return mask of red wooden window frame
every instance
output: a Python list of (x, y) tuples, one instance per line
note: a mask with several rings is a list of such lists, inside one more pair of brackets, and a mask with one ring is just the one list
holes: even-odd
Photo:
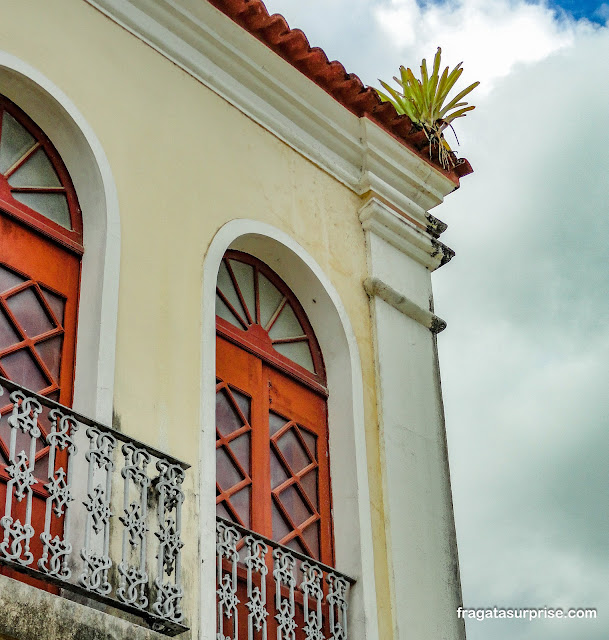
[[(47, 384), (40, 388), (31, 389), (68, 406), (72, 403), (81, 264), (84, 251), (82, 217), (75, 190), (67, 170), (56, 149), (46, 135), (23, 111), (7, 98), (0, 95), (0, 141), (4, 112), (8, 112), (34, 139), (33, 145), (0, 176), (0, 268), (4, 278), (14, 282), (0, 290), (0, 313), (15, 337), (0, 349), (0, 375), (9, 378), (6, 359), (18, 353), (26, 354)], [(61, 185), (53, 187), (19, 187), (9, 184), (9, 178), (39, 150), (43, 149)], [(66, 196), (71, 229), (66, 228), (14, 198), (12, 192), (29, 192), (38, 193), (60, 193)], [(47, 492), (44, 486), (48, 446), (37, 447), (34, 473), (37, 481), (32, 487), (34, 493), (32, 523), (37, 534), (43, 530), (45, 503)], [(4, 514), (7, 474), (4, 460), (8, 460), (7, 443), (3, 441), (0, 446), (0, 514)], [(41, 353), (44, 343), (61, 339), (61, 345), (54, 356), (53, 371)], [(12, 409), (5, 395), (0, 404), (0, 429), (4, 439), (8, 435), (6, 420)], [(32, 330), (32, 319), (41, 313), (51, 327), (41, 332)], [(2, 568), (1, 572), (52, 591), (56, 590)], [(39, 537), (35, 534), (31, 547), (35, 560), (40, 557), (42, 549)], [(63, 526), (63, 516), (51, 521), (51, 534), (58, 534)], [(23, 518), (23, 504), (13, 502), (13, 516)], [(60, 452), (56, 457), (55, 469), (65, 465), (65, 455)], [(18, 313), (16, 300), (25, 293), (29, 298), (28, 304), (21, 297)], [(40, 425), (43, 440), (46, 434), (44, 427)], [(22, 354), (21, 361), (28, 358)]]
[[(3, 212), (81, 256), (84, 252), (83, 245), (83, 236), (82, 217), (75, 190), (67, 169), (55, 147), (41, 129), (16, 105), (7, 98), (0, 94), (0, 140), (3, 114), (5, 110), (34, 137), (36, 144), (33, 148), (8, 170), (6, 175), (0, 175), (0, 206)], [(39, 148), (43, 149), (48, 156), (62, 186), (39, 189), (37, 191), (64, 193), (67, 199), (71, 222), (71, 229), (67, 229), (47, 217), (15, 199), (12, 195), (13, 191), (28, 191), (28, 188), (11, 187), (8, 183), (8, 178), (32, 156)]]
[[(332, 565), (334, 558), (325, 371), (321, 351), (305, 312), (294, 294), (277, 274), (255, 257), (238, 251), (227, 251), (225, 258), (250, 265), (256, 274), (261, 273), (275, 286), (291, 306), (306, 335), (314, 366), (313, 373), (275, 350), (266, 331), (259, 323), (260, 315), (257, 284), (255, 285), (256, 311), (241, 313), (243, 329), (216, 315), (217, 339), (217, 501), (219, 513), (246, 527)], [(229, 273), (245, 310), (244, 298), (228, 263)], [(239, 496), (239, 508), (234, 508), (230, 500)], [(223, 295), (224, 304), (231, 302)]]
[[(319, 393), (327, 395), (325, 367), (320, 347), (304, 310), (295, 295), (281, 278), (263, 262), (251, 255), (235, 250), (228, 250), (223, 259), (247, 317), (243, 319), (243, 328), (238, 328), (223, 318), (216, 316), (217, 333), (263, 359), (273, 366), (292, 376)], [(303, 329), (310, 348), (314, 369), (313, 373), (274, 349), (268, 334), (260, 324), (260, 313), (258, 283), (258, 272), (264, 276), (285, 296), (285, 300), (292, 308)], [(238, 283), (230, 266), (230, 260), (235, 260), (252, 266), (255, 273), (256, 310), (253, 316), (248, 310)], [(217, 294), (238, 317), (243, 315), (237, 312), (217, 288)]]

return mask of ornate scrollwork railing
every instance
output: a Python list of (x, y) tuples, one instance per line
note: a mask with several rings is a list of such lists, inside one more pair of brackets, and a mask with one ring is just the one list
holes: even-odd
[[(181, 582), (181, 511), (184, 500), (182, 485), (188, 465), (157, 450), (0, 377), (0, 407), (7, 408), (0, 420), (0, 494), (5, 493), (4, 505), (0, 503), (0, 562), (19, 572), (134, 614), (156, 630), (172, 635), (185, 631), (182, 609), (183, 588)], [(148, 512), (152, 505), (157, 514)]]
[(347, 617), (349, 588), (354, 579), (330, 567), (222, 518), (217, 516), (216, 525), (217, 574), (217, 640), (348, 640)]

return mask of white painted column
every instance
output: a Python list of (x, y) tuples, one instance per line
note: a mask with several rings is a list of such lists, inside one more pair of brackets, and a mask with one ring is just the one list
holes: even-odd
[(456, 609), (461, 603), (461, 595), (442, 402), (435, 337), (435, 333), (445, 327), (445, 323), (430, 311), (432, 303), (431, 272), (452, 257), (452, 251), (437, 241), (433, 218), (430, 225), (405, 216), (373, 197), (360, 209), (360, 218), (366, 233), (369, 275), (364, 285), (370, 297), (374, 331), (379, 422), (384, 490), (384, 505), (392, 597), (394, 640), (462, 640), (466, 637), (463, 622), (457, 618)]

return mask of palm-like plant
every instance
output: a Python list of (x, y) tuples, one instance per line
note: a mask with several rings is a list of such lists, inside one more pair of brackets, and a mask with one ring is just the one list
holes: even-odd
[(399, 114), (406, 114), (416, 127), (421, 127), (430, 143), (430, 157), (433, 149), (437, 146), (441, 165), (447, 169), (455, 166), (455, 157), (443, 135), (444, 128), (452, 127), (452, 122), (475, 108), (461, 100), (480, 83), (475, 82), (460, 92), (446, 104), (447, 97), (463, 72), (460, 62), (451, 72), (446, 66), (440, 77), (441, 50), (439, 46), (434, 59), (431, 77), (428, 73), (426, 59), (421, 60), (421, 80), (417, 79), (410, 68), (400, 67), (401, 78), (393, 77), (401, 89), (401, 93), (379, 79), (379, 81), (389, 95), (377, 89), (377, 92), (383, 102), (391, 102)]

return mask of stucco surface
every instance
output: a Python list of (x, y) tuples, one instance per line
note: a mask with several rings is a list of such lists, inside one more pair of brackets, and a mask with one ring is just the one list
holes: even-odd
[(167, 636), (106, 613), (39, 589), (7, 577), (0, 575), (0, 640), (115, 640), (128, 637), (132, 640), (163, 640)]
[[(36, 68), (64, 91), (82, 113), (102, 143), (116, 181), (120, 206), (122, 242), (114, 410), (116, 427), (193, 465), (185, 489), (192, 506), (197, 481), (201, 339), (201, 283), (203, 258), (215, 232), (231, 219), (248, 218), (270, 223), (293, 237), (322, 267), (337, 290), (348, 313), (358, 342), (362, 363), (380, 631), (380, 637), (389, 637), (391, 626), (376, 418), (374, 371), (368, 299), (361, 284), (366, 275), (364, 236), (356, 213), (362, 202), (357, 196), (139, 40), (80, 0), (29, 0), (4, 6), (0, 34), (3, 48)], [(191, 507), (186, 524), (185, 583), (187, 595), (196, 593), (196, 519)], [(27, 25), (27, 39), (14, 25)], [(192, 613), (196, 606), (192, 600), (185, 605)]]

